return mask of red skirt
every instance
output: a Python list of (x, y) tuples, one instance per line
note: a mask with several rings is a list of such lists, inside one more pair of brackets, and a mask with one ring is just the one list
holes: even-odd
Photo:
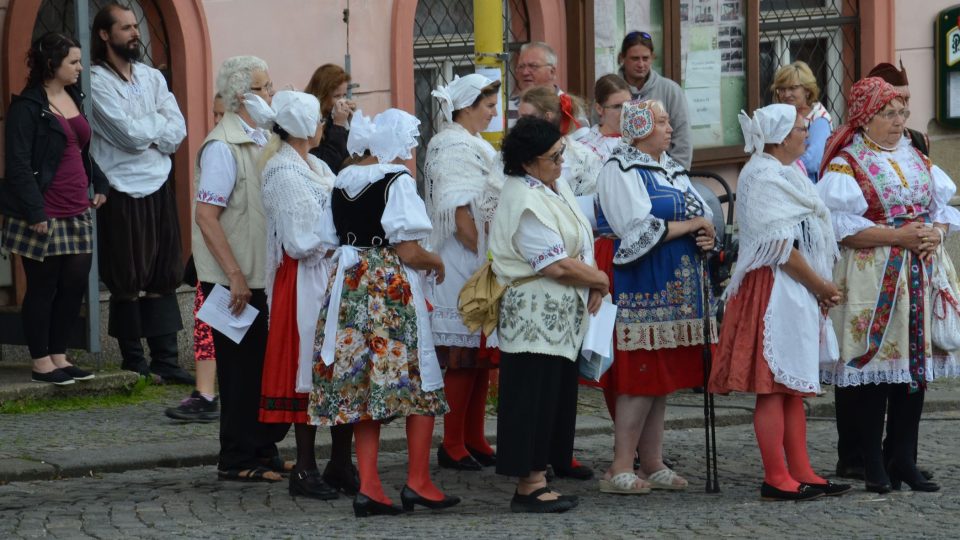
[(295, 392), (296, 377), (299, 354), (299, 337), (297, 321), (297, 279), (298, 261), (285, 254), (277, 271), (273, 285), (272, 303), (270, 307), (270, 324), (264, 361), (259, 414), (259, 421), (266, 423), (307, 423), (308, 394)]
[(735, 391), (762, 394), (781, 393), (795, 395), (814, 395), (801, 393), (775, 381), (764, 355), (763, 350), (764, 318), (772, 290), (775, 275), (768, 266), (749, 272), (744, 278), (737, 293), (726, 305), (723, 323), (720, 329), (719, 344), (713, 360), (708, 390), (713, 393), (724, 394)]
[[(690, 346), (667, 349), (620, 351), (614, 341), (614, 362), (598, 383), (580, 378), (581, 384), (609, 389), (618, 395), (665, 396), (678, 390), (702, 386), (704, 381), (703, 360), (703, 346)], [(595, 242), (595, 257), (599, 269), (607, 274), (610, 282), (610, 293), (614, 290), (612, 261), (614, 253), (614, 241), (608, 238), (598, 238)]]

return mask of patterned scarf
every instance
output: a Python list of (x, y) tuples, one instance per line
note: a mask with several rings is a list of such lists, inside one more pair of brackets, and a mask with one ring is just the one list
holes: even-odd
[(890, 84), (877, 77), (869, 77), (860, 80), (852, 86), (847, 102), (848, 118), (828, 140), (820, 168), (820, 177), (824, 175), (831, 160), (839, 154), (842, 149), (849, 145), (857, 131), (864, 126), (881, 110), (894, 99), (901, 97), (900, 93)]

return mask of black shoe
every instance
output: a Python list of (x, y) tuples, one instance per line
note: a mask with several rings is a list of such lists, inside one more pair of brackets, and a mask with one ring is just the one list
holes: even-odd
[(562, 496), (554, 500), (540, 500), (538, 497), (551, 491), (549, 487), (545, 487), (534, 491), (528, 495), (521, 495), (516, 491), (510, 503), (511, 511), (515, 513), (560, 513), (565, 512), (574, 508), (578, 505), (578, 499), (574, 497), (566, 497)]
[(329, 461), (326, 466), (322, 476), (323, 480), (329, 485), (335, 489), (341, 491), (345, 494), (353, 497), (359, 493), (360, 484), (358, 471), (356, 467), (352, 462), (344, 466), (335, 465), (333, 461)]
[(374, 515), (398, 515), (403, 513), (403, 509), (395, 505), (390, 505), (373, 500), (361, 493), (358, 493), (353, 502), (353, 506), (355, 517), (366, 517)]
[(918, 465), (918, 470), (923, 477), (927, 480), (932, 480), (934, 476), (933, 472), (927, 469), (923, 468), (920, 468)]
[(761, 499), (765, 501), (803, 501), (815, 499), (824, 496), (824, 491), (808, 484), (800, 483), (798, 490), (793, 492), (781, 490), (763, 481), (760, 491)]
[(177, 407), (167, 408), (165, 411), (166, 416), (173, 419), (191, 422), (210, 422), (219, 419), (218, 400), (216, 397), (210, 401), (203, 397), (199, 391), (194, 390), (189, 397), (183, 400)]
[(165, 367), (161, 369), (156, 369), (154, 365), (151, 368), (152, 373), (160, 377), (164, 384), (177, 384), (195, 386), (196, 382), (195, 378), (188, 372), (181, 367), (171, 368)]
[(483, 467), (488, 467), (496, 465), (496, 453), (494, 452), (487, 454), (473, 449), (468, 446), (467, 449), (469, 453), (473, 458), (476, 461)]
[(560, 478), (570, 478), (578, 480), (589, 480), (594, 477), (594, 473), (592, 469), (583, 465), (579, 465), (575, 467), (567, 467), (565, 468), (554, 465), (553, 470), (555, 477)]
[(454, 460), (447, 452), (441, 444), (437, 451), (437, 460), (440, 467), (444, 468), (467, 471), (482, 471), (482, 466), (478, 462), (468, 455), (458, 460)]
[(95, 378), (95, 374), (92, 373), (79, 368), (73, 365), (72, 365), (59, 369), (77, 381), (83, 381), (90, 380)]
[(313, 498), (321, 500), (330, 500), (337, 499), (339, 495), (337, 491), (323, 481), (318, 470), (312, 470), (310, 471), (295, 471), (290, 475), (288, 491), (291, 496), (301, 496)]
[(40, 383), (49, 383), (60, 386), (74, 384), (75, 382), (74, 378), (61, 369), (55, 369), (46, 373), (41, 373), (36, 371), (32, 371), (32, 381)]
[(923, 476), (914, 464), (903, 466), (893, 461), (888, 464), (887, 471), (890, 477), (890, 484), (893, 490), (900, 490), (904, 482), (910, 487), (912, 491), (929, 492), (934, 492), (939, 491), (940, 485), (927, 479)]
[(848, 484), (838, 484), (828, 481), (826, 483), (820, 484), (807, 484), (812, 487), (823, 491), (825, 496), (838, 496), (847, 493), (854, 488)]
[(884, 494), (888, 493), (892, 491), (892, 487), (890, 483), (877, 482), (865, 481), (865, 490), (871, 492), (880, 494)]
[(418, 494), (407, 485), (404, 485), (400, 495), (402, 506), (404, 511), (409, 512), (413, 511), (416, 504), (423, 506), (430, 509), (445, 509), (456, 505), (461, 502), (461, 498), (457, 496), (444, 496), (442, 500), (436, 501), (427, 499)]
[(836, 468), (836, 477), (860, 480), (865, 480), (865, 471), (863, 465), (856, 465), (844, 464), (838, 461)]

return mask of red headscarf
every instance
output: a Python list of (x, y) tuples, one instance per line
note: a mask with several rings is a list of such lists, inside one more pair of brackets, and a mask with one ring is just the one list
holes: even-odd
[(869, 77), (857, 81), (851, 88), (847, 102), (847, 121), (836, 130), (827, 141), (820, 169), (820, 176), (824, 174), (831, 160), (851, 142), (856, 131), (864, 126), (881, 110), (894, 99), (901, 97), (900, 93), (891, 85), (878, 77)]
[(572, 122), (576, 130), (582, 127), (573, 114), (573, 105), (571, 97), (565, 93), (559, 96), (559, 100), (561, 112), (560, 127), (561, 134), (567, 135), (570, 130), (570, 123)]

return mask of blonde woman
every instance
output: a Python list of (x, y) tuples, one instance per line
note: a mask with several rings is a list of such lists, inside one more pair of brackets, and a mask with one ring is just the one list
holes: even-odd
[(774, 97), (774, 102), (793, 105), (804, 119), (807, 130), (807, 148), (799, 160), (808, 177), (814, 182), (818, 180), (820, 167), (826, 142), (833, 130), (832, 119), (828, 111), (818, 100), (820, 92), (817, 82), (809, 66), (804, 61), (796, 61), (777, 70), (771, 87)]

